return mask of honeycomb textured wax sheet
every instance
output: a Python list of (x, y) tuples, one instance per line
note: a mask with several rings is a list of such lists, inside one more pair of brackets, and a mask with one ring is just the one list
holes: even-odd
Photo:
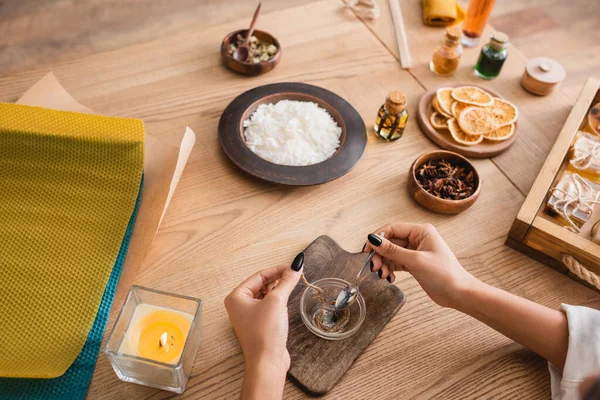
[(0, 245), (0, 269), (3, 275), (0, 290), (0, 377), (53, 378), (62, 375), (78, 356), (90, 331), (135, 206), (143, 170), (144, 130), (142, 121), (53, 110), (37, 107), (0, 103)]
[(132, 215), (115, 264), (112, 271), (101, 301), (100, 307), (82, 350), (76, 359), (62, 376), (51, 379), (0, 378), (0, 398), (10, 400), (67, 400), (84, 399), (92, 376), (106, 325), (127, 252), (139, 206), (143, 183), (137, 199), (133, 215)]

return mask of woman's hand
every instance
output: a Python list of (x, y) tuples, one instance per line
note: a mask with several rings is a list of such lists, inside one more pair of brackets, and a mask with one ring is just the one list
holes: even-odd
[(375, 232), (384, 232), (384, 237), (374, 234), (369, 234), (368, 242), (363, 251), (368, 252), (372, 249), (377, 253), (372, 260), (372, 271), (379, 273), (380, 278), (386, 279), (392, 284), (395, 280), (395, 271), (408, 271), (419, 283), (432, 300), (443, 307), (456, 307), (461, 295), (479, 281), (464, 269), (443, 239), (431, 224), (418, 224), (398, 222), (386, 225)]
[(287, 304), (289, 296), (300, 279), (304, 256), (300, 252), (290, 266), (286, 265), (265, 269), (251, 276), (231, 292), (224, 301), (230, 320), (242, 348), (246, 367), (241, 398), (246, 399), (281, 399), (286, 373), (290, 366), (290, 357), (286, 347), (289, 326)]
[(363, 251), (375, 250), (377, 256), (373, 257), (373, 270), (378, 271), (383, 279), (391, 275), (390, 282), (394, 281), (394, 271), (408, 270), (433, 301), (442, 306), (454, 308), (475, 318), (515, 341), (537, 353), (561, 370), (564, 366), (569, 343), (568, 320), (563, 312), (545, 307), (479, 281), (464, 269), (434, 227), (428, 224), (393, 223), (376, 231), (384, 232), (385, 238), (374, 234), (368, 235), (368, 244)]

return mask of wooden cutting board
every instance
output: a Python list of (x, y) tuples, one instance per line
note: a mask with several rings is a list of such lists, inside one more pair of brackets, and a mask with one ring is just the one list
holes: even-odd
[[(300, 298), (306, 286), (300, 284), (292, 293), (288, 304), (290, 324), (287, 346), (291, 357), (291, 367), (288, 373), (290, 379), (311, 395), (322, 395), (330, 391), (358, 357), (402, 307), (405, 301), (405, 295), (398, 287), (378, 278), (376, 274), (366, 270), (363, 274), (360, 290), (365, 300), (367, 312), (365, 320), (360, 329), (352, 336), (346, 339), (335, 341), (319, 338), (307, 329), (301, 319), (299, 307)], [(336, 277), (349, 281), (353, 280), (367, 257), (366, 253), (347, 253), (329, 236), (320, 236), (304, 250), (305, 261), (304, 272), (308, 281), (312, 282), (325, 277)]]

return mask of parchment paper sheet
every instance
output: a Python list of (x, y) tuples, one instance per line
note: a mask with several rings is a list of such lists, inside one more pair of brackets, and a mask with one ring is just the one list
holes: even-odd
[[(195, 133), (187, 126), (180, 147), (170, 145), (153, 136), (146, 133), (146, 141), (144, 167), (144, 186), (133, 233), (113, 305), (119, 307), (143, 263), (162, 220), (164, 216), (195, 142)], [(68, 111), (96, 114), (93, 110), (76, 101), (57, 80), (54, 74), (50, 72), (21, 96), (17, 103)]]

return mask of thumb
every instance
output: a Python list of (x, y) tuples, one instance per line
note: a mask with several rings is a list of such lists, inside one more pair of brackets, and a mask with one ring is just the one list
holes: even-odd
[(372, 249), (378, 254), (391, 260), (399, 264), (406, 265), (410, 265), (415, 262), (418, 252), (416, 251), (407, 249), (401, 246), (396, 245), (384, 237), (373, 234), (369, 234), (368, 239)]
[(287, 302), (289, 296), (299, 282), (302, 273), (301, 272), (304, 262), (304, 253), (299, 253), (294, 259), (289, 268), (286, 268), (283, 273), (276, 288), (273, 293), (277, 293), (278, 297)]

